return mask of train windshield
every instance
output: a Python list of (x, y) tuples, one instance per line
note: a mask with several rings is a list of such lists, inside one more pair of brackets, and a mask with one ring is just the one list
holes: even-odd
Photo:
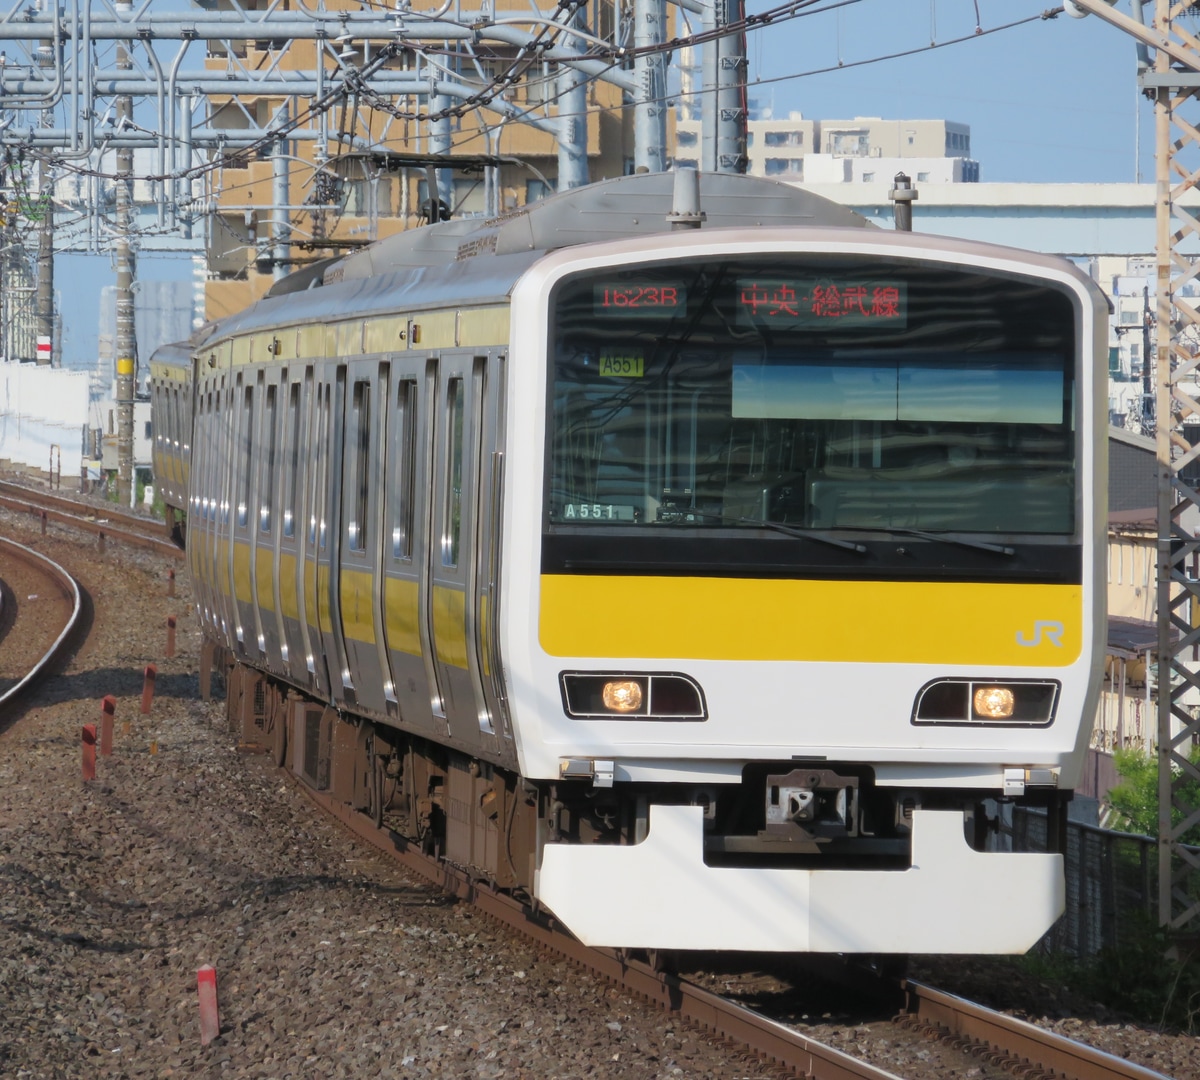
[(655, 264), (572, 277), (559, 287), (553, 306), (547, 513), (549, 532), (569, 532), (575, 527), (654, 530), (673, 525), (698, 530), (792, 529), (798, 532), (892, 531), (1070, 538), (1076, 528), (1075, 311), (1069, 293), (1033, 280), (935, 264), (807, 256), (787, 259)]

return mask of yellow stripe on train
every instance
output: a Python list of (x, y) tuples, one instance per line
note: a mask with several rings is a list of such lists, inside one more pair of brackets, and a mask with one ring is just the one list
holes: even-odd
[(542, 648), (552, 656), (597, 658), (700, 659), (1044, 666), (1066, 667), (1082, 655), (1083, 593), (1079, 585), (895, 582), (568, 575), (542, 575), (538, 634)]

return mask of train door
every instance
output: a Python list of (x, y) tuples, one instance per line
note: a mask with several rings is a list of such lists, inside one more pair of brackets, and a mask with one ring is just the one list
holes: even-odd
[(306, 645), (306, 666), (312, 687), (322, 696), (329, 697), (331, 682), (330, 666), (326, 660), (322, 626), (328, 626), (328, 491), (327, 478), (332, 422), (333, 382), (312, 371), (306, 381), (312, 399), (306, 444), (308, 449), (305, 494), (302, 584), (303, 617), (301, 623)]
[(222, 378), (220, 392), (221, 421), (216, 452), (217, 472), (214, 559), (214, 578), (218, 593), (217, 598), (222, 636), (228, 648), (237, 649), (239, 644), (234, 606), (232, 525), (233, 477), (236, 450), (235, 381), (230, 373)]
[(351, 361), (347, 366), (348, 385), (341, 476), (338, 603), (342, 641), (355, 700), (363, 707), (382, 714), (396, 701), (388, 669), (383, 621), (382, 553), (383, 463), (387, 442), (387, 403), (389, 399), (389, 370), (379, 359)]
[(391, 682), (401, 721), (409, 728), (440, 736), (447, 735), (441, 695), (438, 688), (429, 623), (424, 614), (428, 608), (430, 552), (430, 478), (432, 474), (433, 427), (432, 416), (437, 393), (436, 365), (424, 357), (400, 354), (391, 359), (387, 465), (385, 479), (387, 533), (384, 540), (384, 632)]
[(266, 658), (268, 669), (277, 673), (283, 673), (285, 641), (280, 603), (278, 573), (279, 501), (281, 450), (281, 423), (280, 392), (286, 385), (286, 372), (274, 370), (266, 373), (262, 384), (259, 449), (258, 455), (256, 509), (252, 526), (255, 538), (255, 552), (252, 565), (260, 651)]
[(187, 558), (196, 595), (197, 606), (206, 629), (214, 629), (211, 581), (211, 533), (209, 517), (211, 453), (211, 427), (214, 422), (212, 391), (206, 383), (198, 393), (194, 418), (195, 431), (193, 439), (195, 451), (192, 475), (194, 482), (189, 483)]
[(281, 437), (281, 457), (277, 538), (276, 591), (282, 638), (280, 648), (282, 665), (293, 681), (300, 686), (308, 686), (311, 680), (306, 659), (309, 654), (303, 612), (303, 568), (305, 466), (309, 459), (305, 425), (307, 406), (311, 399), (311, 372), (292, 372), (281, 380), (280, 391), (286, 396)]
[(322, 521), (317, 550), (317, 615), (331, 694), (337, 701), (353, 700), (354, 682), (346, 656), (346, 642), (342, 634), (341, 599), (341, 560), (338, 554), (342, 496), (342, 454), (346, 439), (346, 365), (341, 364), (318, 378), (318, 392), (324, 390), (324, 397), (317, 397), (325, 412), (325, 434), (316, 448), (319, 473), (323, 480), (320, 492)]
[(505, 390), (505, 355), (493, 354), (484, 361), (483, 374), (479, 463), (480, 471), (478, 506), (476, 577), (473, 593), (478, 621), (476, 634), (478, 668), (483, 697), (496, 737), (496, 752), (515, 768), (516, 760), (508, 714), (498, 631), (504, 474)]
[(234, 437), (231, 443), (231, 488), (232, 502), (229, 527), (231, 599), (230, 609), (232, 618), (236, 652), (240, 656), (258, 659), (257, 623), (251, 574), (252, 549), (251, 507), (253, 492), (255, 442), (254, 437), (254, 383), (240, 374), (236, 379), (233, 411)]
[(440, 356), (437, 377), (437, 402), (432, 481), (432, 504), (429, 522), (429, 589), (425, 614), (433, 644), (432, 654), (437, 684), (450, 736), (456, 743), (477, 746), (490, 742), (493, 726), (482, 688), (480, 665), (480, 624), (476, 599), (478, 594), (477, 553), (482, 403), (485, 361), (470, 354), (449, 354)]

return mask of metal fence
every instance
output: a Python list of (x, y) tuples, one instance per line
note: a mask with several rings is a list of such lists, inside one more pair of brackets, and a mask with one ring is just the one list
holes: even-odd
[[(1157, 921), (1158, 840), (1150, 837), (1117, 832), (1073, 821), (1068, 823), (1065, 861), (1066, 903), (1064, 914), (1037, 946), (1038, 951), (1060, 952), (1082, 958), (1121, 944), (1123, 940)], [(1015, 807), (1010, 821), (1002, 821), (1002, 834), (1008, 834), (1013, 851), (1044, 852), (1047, 846), (1047, 820), (1045, 812)], [(1200, 896), (1200, 874), (1189, 885)]]

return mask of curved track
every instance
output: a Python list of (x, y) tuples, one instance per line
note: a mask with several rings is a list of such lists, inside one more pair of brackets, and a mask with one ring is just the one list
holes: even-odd
[(5, 584), (0, 622), (0, 718), (65, 654), (82, 614), (82, 596), (74, 579), (60, 566), (36, 551), (8, 539), (0, 538), (0, 574)]
[(46, 522), (51, 521), (66, 524), (97, 536), (99, 542), (103, 543), (110, 539), (137, 546), (179, 559), (184, 558), (184, 551), (171, 538), (171, 530), (161, 521), (130, 513), (110, 504), (98, 507), (86, 502), (25, 487), (6, 481), (0, 481), (0, 506), (41, 518), (44, 530)]
[[(654, 1002), (716, 1036), (748, 1049), (784, 1073), (821, 1080), (897, 1080), (895, 1074), (814, 1039), (791, 1027), (679, 977), (632, 958), (583, 946), (547, 917), (506, 894), (493, 891), (456, 868), (425, 855), (388, 827), (376, 827), (366, 816), (295, 780), (310, 798), (368, 842), (457, 897), (467, 901), (546, 948), (564, 956), (647, 1001)], [(981, 1059), (1017, 1077), (1071, 1080), (1171, 1080), (1163, 1075), (1007, 1015), (907, 980), (892, 990), (906, 1001), (905, 1011), (897, 1019), (898, 1027), (916, 1029), (923, 1037), (944, 1040), (969, 1059)], [(883, 991), (876, 976), (863, 976), (863, 996), (882, 997)]]

